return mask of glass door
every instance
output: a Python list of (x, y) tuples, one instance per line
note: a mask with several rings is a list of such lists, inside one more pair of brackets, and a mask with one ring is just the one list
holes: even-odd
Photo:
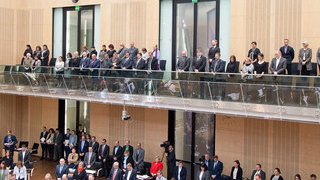
[(189, 57), (196, 57), (196, 49), (201, 49), (204, 55), (206, 56), (211, 45), (211, 41), (214, 39), (218, 39), (218, 18), (217, 14), (219, 13), (218, 8), (217, 9), (219, 0), (198, 0), (198, 3), (193, 3), (189, 0), (176, 0), (173, 5), (174, 9), (173, 20), (173, 47), (175, 47), (175, 51), (173, 51), (172, 68), (173, 70), (176, 65), (176, 58), (181, 56), (182, 51), (186, 51)]

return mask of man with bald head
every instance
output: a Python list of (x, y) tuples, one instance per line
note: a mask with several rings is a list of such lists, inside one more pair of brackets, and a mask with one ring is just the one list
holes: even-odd
[(178, 60), (176, 68), (178, 72), (185, 72), (189, 71), (190, 66), (191, 62), (191, 59), (187, 57), (187, 53), (186, 51), (182, 51), (181, 56)]
[(270, 69), (271, 73), (275, 75), (279, 75), (280, 74), (285, 75), (286, 69), (286, 67), (287, 63), (285, 58), (283, 58), (280, 51), (275, 51), (274, 56), (275, 54), (275, 58), (273, 58), (271, 64)]
[(90, 59), (86, 56), (88, 55), (87, 52), (83, 52), (82, 55), (82, 60), (81, 58), (79, 66), (80, 70), (80, 74), (83, 75), (87, 75), (88, 71), (87, 67), (88, 68), (90, 64)]
[(129, 53), (131, 58), (134, 60), (135, 60), (137, 55), (139, 52), (139, 51), (135, 46), (133, 42), (130, 43), (130, 48), (128, 50)]

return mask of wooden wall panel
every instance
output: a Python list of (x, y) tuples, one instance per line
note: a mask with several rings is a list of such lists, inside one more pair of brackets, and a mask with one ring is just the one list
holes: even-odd
[(6, 8), (0, 8), (0, 48), (2, 52), (0, 54), (0, 62), (4, 62), (1, 64), (13, 64), (12, 60), (13, 62), (12, 56), (14, 53), (14, 10)]

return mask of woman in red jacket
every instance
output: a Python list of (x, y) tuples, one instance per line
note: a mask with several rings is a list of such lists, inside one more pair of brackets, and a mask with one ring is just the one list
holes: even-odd
[(158, 171), (162, 171), (163, 169), (163, 165), (160, 161), (160, 158), (158, 157), (157, 156), (154, 162), (153, 162), (150, 170), (150, 174), (155, 178), (156, 178), (157, 174)]

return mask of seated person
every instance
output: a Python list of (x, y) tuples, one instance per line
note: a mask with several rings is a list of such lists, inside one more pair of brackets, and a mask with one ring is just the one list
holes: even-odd
[(150, 171), (150, 173), (155, 179), (157, 176), (158, 171), (162, 171), (163, 169), (163, 165), (160, 161), (160, 158), (158, 157), (157, 156), (154, 162), (153, 161)]
[[(162, 171), (158, 171), (157, 174), (156, 180), (167, 180), (163, 175)], [(174, 179), (173, 177), (172, 179)]]
[(78, 165), (78, 167), (74, 172), (72, 179), (79, 180), (87, 180), (88, 177), (87, 176), (86, 172), (84, 168), (84, 163), (82, 162), (81, 161)]
[(5, 158), (4, 156), (1, 161), (4, 161), (7, 168), (8, 167), (10, 169), (14, 168), (13, 167), (13, 160), (10, 156), (10, 152), (8, 149), (5, 154)]
[(47, 173), (45, 176), (45, 180), (52, 180), (52, 177), (50, 173)]
[(75, 167), (78, 163), (78, 159), (79, 157), (77, 153), (76, 154), (76, 149), (74, 148), (72, 148), (71, 152), (68, 157), (68, 162), (69, 168), (74, 169)]
[(93, 148), (91, 147), (88, 148), (89, 151), (85, 154), (84, 163), (87, 169), (95, 169), (94, 164), (95, 166), (96, 159), (96, 155), (93, 151)]
[(65, 160), (62, 158), (61, 158), (58, 165), (56, 166), (55, 175), (56, 178), (60, 178), (61, 179), (63, 175), (68, 174), (68, 167), (65, 163)]
[(126, 171), (127, 167), (128, 164), (131, 163), (129, 164), (134, 164), (133, 158), (130, 156), (128, 155), (130, 154), (129, 151), (125, 151), (124, 154), (124, 155), (121, 165), (120, 163), (121, 168), (123, 171), (124, 172)]
[(62, 180), (68, 180), (68, 175), (66, 174), (64, 174), (61, 179)]
[(124, 180), (136, 180), (137, 173), (136, 170), (134, 170), (131, 163), (128, 163), (127, 166), (127, 168), (124, 175)]
[(32, 167), (30, 163), (30, 153), (27, 149), (25, 144), (22, 145), (22, 149), (18, 154), (18, 161), (21, 161), (24, 165), (25, 166), (27, 167), (25, 168), (32, 168)]
[(94, 178), (95, 180), (94, 175), (90, 174), (88, 177), (88, 180), (94, 180)]
[(27, 172), (26, 168), (21, 161), (18, 161), (15, 167), (14, 168), (13, 174), (15, 175), (15, 179), (18, 180), (27, 180)]

